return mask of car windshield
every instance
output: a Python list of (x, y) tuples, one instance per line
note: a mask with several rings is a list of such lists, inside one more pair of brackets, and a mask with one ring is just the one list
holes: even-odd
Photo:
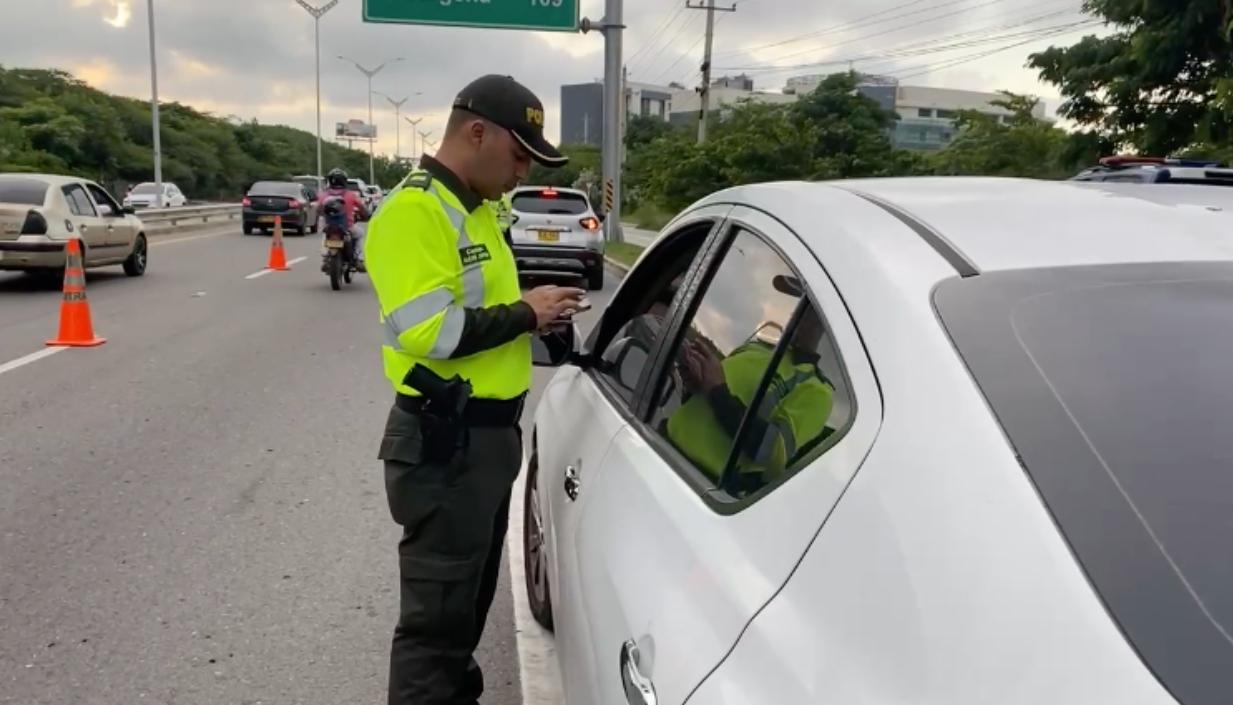
[(133, 188), (131, 193), (134, 195), (154, 195), (158, 193), (158, 189), (155, 183), (143, 183)]
[(39, 180), (21, 177), (0, 177), (0, 203), (35, 206), (43, 205), (49, 187), (47, 183)]
[(516, 194), (511, 201), (513, 209), (521, 213), (530, 214), (579, 215), (586, 213), (589, 209), (587, 200), (581, 195), (567, 192), (551, 191), (530, 191)]
[(1233, 688), (1233, 673), (1217, 665), (1233, 656), (1233, 446), (1227, 423), (1233, 415), (1233, 264), (1108, 266), (993, 273), (943, 283), (934, 297), (937, 310), (1031, 478), (1096, 589), (1137, 650), (1170, 691), (1188, 705), (1224, 704)]
[(249, 195), (264, 195), (288, 197), (300, 197), (302, 188), (299, 184), (286, 182), (258, 182), (249, 190)]

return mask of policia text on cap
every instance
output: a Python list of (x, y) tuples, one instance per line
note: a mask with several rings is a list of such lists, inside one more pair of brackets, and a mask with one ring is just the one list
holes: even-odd
[(549, 167), (567, 161), (543, 136), (543, 104), (527, 89), (507, 76), (484, 76), (469, 85), (457, 96), (437, 158), (427, 158), (386, 200), (368, 227), (367, 265), (381, 307), (384, 371), (396, 394), (380, 446), (390, 510), (404, 532), (398, 548), (402, 604), (391, 650), (389, 703), (401, 705), (475, 704), (483, 691), (483, 678), (474, 656), (497, 584), (512, 484), (521, 466), (521, 437), (518, 424), (532, 374), (531, 334), (579, 307), (582, 290), (548, 285), (521, 294), (515, 262), (488, 201), (496, 201), (526, 176), (532, 158)]

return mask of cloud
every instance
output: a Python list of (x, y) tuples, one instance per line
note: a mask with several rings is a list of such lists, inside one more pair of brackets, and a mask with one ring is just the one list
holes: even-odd
[[(591, 81), (603, 75), (603, 38), (599, 33), (569, 34), (362, 23), (359, 0), (344, 0), (320, 20), (322, 119), (325, 135), (332, 137), (334, 122), (367, 117), (366, 79), (351, 65), (334, 58), (343, 53), (369, 66), (402, 55), (373, 80), (373, 88), (396, 97), (412, 96), (402, 114), (425, 119), (420, 128), (442, 134), (447, 106), (462, 85), (480, 75), (497, 71), (513, 75), (534, 90), (545, 103), (549, 136), (556, 135), (561, 84)], [(313, 19), (291, 0), (160, 0), (155, 4), (160, 97), (211, 112), (314, 130), (316, 105)], [(990, 36), (992, 28), (1057, 10), (1077, 17), (1082, 0), (922, 0), (905, 9), (905, 0), (826, 3), (815, 0), (737, 0), (737, 13), (719, 13), (715, 34), (715, 67), (751, 68), (758, 89), (778, 90), (790, 75), (847, 69), (847, 58), (890, 53), (905, 46), (945, 43), (954, 35)], [(133, 0), (9, 0), (6, 23), (5, 65), (64, 68), (101, 89), (143, 99), (149, 96), (150, 76), (148, 39), (142, 2), (134, 23)], [(625, 0), (625, 56), (632, 80), (698, 84), (704, 14), (667, 0)], [(856, 69), (906, 73), (927, 69), (908, 83), (983, 90), (1004, 88), (1056, 97), (1054, 89), (1040, 84), (1024, 63), (1027, 54), (1056, 42), (1074, 42), (1078, 34), (1027, 45), (948, 68), (944, 64), (986, 47), (855, 62)], [(394, 111), (382, 98), (374, 98), (374, 116), (381, 132), (377, 150), (392, 154), (395, 144)], [(583, 0), (581, 15), (597, 20), (603, 13), (603, 0)], [(774, 67), (823, 61), (840, 62), (814, 69), (779, 69)], [(407, 130), (403, 129), (403, 152), (410, 152)]]

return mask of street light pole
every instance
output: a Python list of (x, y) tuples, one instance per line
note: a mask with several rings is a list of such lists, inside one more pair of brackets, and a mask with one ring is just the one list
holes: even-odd
[[(403, 57), (398, 57), (383, 63), (372, 69), (368, 69), (352, 59), (339, 55), (339, 59), (351, 63), (362, 73), (367, 77), (368, 87), (368, 123), (370, 127), (375, 127), (373, 123), (372, 102), (372, 78), (382, 70), (387, 64), (396, 62), (403, 61)], [(370, 175), (369, 184), (375, 184), (374, 149), (375, 136), (369, 139), (370, 163)]]
[(161, 154), (160, 116), (159, 109), (155, 41), (155, 31), (154, 0), (148, 0), (148, 14), (152, 97), (151, 101), (152, 115), (154, 173), (156, 187), (155, 206), (159, 208), (163, 207), (163, 190)]
[(394, 107), (396, 114), (395, 127), (396, 125), (396, 149), (394, 154), (396, 163), (398, 161), (401, 149), (400, 127), (401, 123), (401, 116), (400, 112), (401, 108), (410, 98), (405, 96), (402, 100), (397, 100), (377, 90), (377, 94), (383, 97)]
[(409, 116), (404, 118), (408, 123), (412, 125), (412, 158), (415, 159), (416, 149), (416, 132), (418, 125), (423, 121), (422, 117), (418, 119), (413, 119)]
[[(431, 129), (430, 131), (418, 131), (421, 138), (422, 151), (421, 149), (421, 159), (426, 154), (427, 148), (430, 144), (429, 137), (432, 133)], [(435, 142), (430, 143), (435, 147)]]
[(303, 0), (295, 0), (298, 4), (306, 10), (314, 19), (315, 37), (316, 85), (316, 175), (319, 179), (323, 175), (322, 156), (321, 116), (320, 60), (320, 18), (336, 5), (340, 0), (332, 0), (319, 8), (311, 5)]

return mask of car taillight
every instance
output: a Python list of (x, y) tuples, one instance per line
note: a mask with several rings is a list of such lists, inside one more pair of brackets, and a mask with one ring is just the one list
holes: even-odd
[(541, 192), (541, 196), (545, 198), (555, 198), (558, 196), (558, 192), (554, 189), (546, 189)]
[(516, 224), (519, 220), (519, 215), (515, 214), (511, 214), (510, 217), (511, 220), (511, 224)]
[(243, 198), (242, 202), (242, 206), (247, 207), (251, 206), (251, 199), (247, 196)]
[(297, 209), (301, 207), (301, 202), (296, 199), (291, 199), (288, 204), (288, 208), (293, 209)]
[(580, 220), (580, 224), (586, 229), (591, 231), (595, 231), (599, 230), (601, 225), (599, 219), (592, 217), (588, 217)]
[(22, 227), (21, 234), (26, 235), (47, 235), (48, 223), (42, 214), (34, 210), (30, 210), (27, 215)]

